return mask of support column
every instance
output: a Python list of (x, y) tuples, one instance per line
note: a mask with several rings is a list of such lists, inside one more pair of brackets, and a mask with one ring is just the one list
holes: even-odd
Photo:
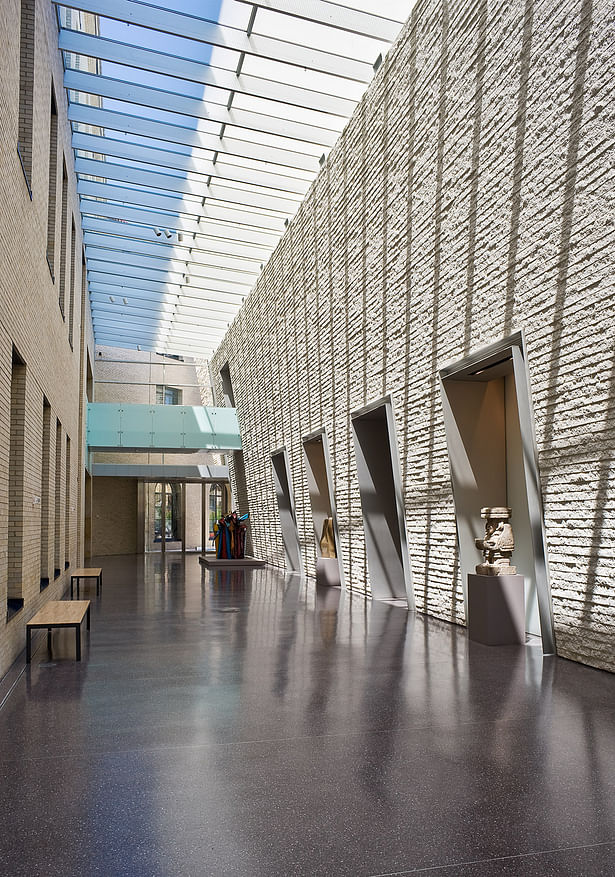
[(186, 511), (187, 507), (186, 496), (186, 482), (181, 482), (180, 487), (180, 527), (181, 549), (182, 553), (185, 553), (186, 549)]
[(166, 553), (166, 482), (161, 482), (161, 488), (162, 492), (161, 499), (161, 552)]
[(209, 531), (208, 520), (207, 488), (207, 483), (202, 481), (201, 488), (201, 548), (203, 555), (206, 551), (208, 546)]
[(145, 519), (146, 487), (144, 482), (140, 481), (137, 484), (137, 537), (136, 541), (137, 547), (137, 553), (141, 554), (145, 552), (145, 529), (146, 523)]

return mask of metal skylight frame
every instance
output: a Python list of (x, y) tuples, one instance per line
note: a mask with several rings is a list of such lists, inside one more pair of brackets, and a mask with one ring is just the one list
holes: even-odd
[[(93, 33), (63, 27), (60, 13), (59, 47), (65, 53), (65, 86), (68, 92), (92, 314), (97, 343), (206, 356), (214, 351), (319, 170), (321, 157), (335, 142), (373, 72), (372, 65), (401, 29), (401, 0), (353, 0), (361, 9), (326, 0), (219, 0), (218, 21), (140, 0), (76, 0), (69, 4), (54, 0), (60, 12), (63, 6), (100, 17)], [(195, 49), (207, 46), (206, 58)]]

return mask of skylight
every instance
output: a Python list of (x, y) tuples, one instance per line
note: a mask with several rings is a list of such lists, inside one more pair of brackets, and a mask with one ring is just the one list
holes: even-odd
[(72, 6), (58, 5), (60, 48), (63, 52), (84, 237), (89, 290), (96, 343), (207, 358), (213, 353), (319, 170), (319, 159), (330, 151), (371, 78), (377, 56), (385, 54), (409, 14), (412, 3), (395, 0), (354, 0), (352, 5), (324, 0), (183, 0), (142, 3), (135, 0), (77, 0)]

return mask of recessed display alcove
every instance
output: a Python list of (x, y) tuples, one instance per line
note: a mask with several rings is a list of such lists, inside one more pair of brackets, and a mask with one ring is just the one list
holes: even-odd
[(372, 596), (378, 600), (406, 600), (409, 609), (414, 609), (414, 602), (401, 482), (401, 476), (393, 410), (391, 398), (387, 396), (353, 413), (351, 419), (366, 544), (367, 562)]
[(480, 514), (481, 508), (502, 506), (511, 508), (515, 544), (512, 562), (525, 579), (526, 632), (542, 638), (543, 652), (548, 655), (555, 651), (550, 592), (547, 570), (542, 509), (528, 373), (524, 353), (523, 334), (519, 332), (440, 370), (445, 427), (454, 496), (464, 596), (467, 614), (467, 577), (483, 559), (473, 540), (484, 535), (485, 523)]
[(316, 571), (317, 585), (341, 586), (343, 582), (343, 566), (340, 553), (340, 543), (327, 434), (324, 428), (303, 438), (303, 446), (314, 531), (316, 550)]
[(303, 573), (303, 565), (298, 534), (291, 477), (287, 452), (284, 447), (272, 453), (272, 464), (275, 488), (280, 518), (281, 529), (286, 561), (286, 569), (291, 572)]

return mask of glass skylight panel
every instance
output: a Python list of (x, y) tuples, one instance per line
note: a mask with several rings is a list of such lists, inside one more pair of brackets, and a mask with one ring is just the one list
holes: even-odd
[(260, 144), (273, 149), (279, 150), (283, 153), (288, 153), (290, 159), (290, 153), (302, 154), (307, 156), (318, 157), (322, 154), (323, 148), (317, 144), (312, 143), (304, 140), (298, 140), (288, 137), (283, 137), (265, 132), (256, 130), (251, 130), (248, 132), (244, 129), (237, 128), (231, 125), (227, 125), (225, 132), (225, 137), (234, 138)]
[[(142, 135), (115, 130), (106, 126), (104, 139), (111, 149), (110, 141), (116, 141), (128, 143), (135, 146), (155, 150), (169, 151), (176, 152), (184, 156), (196, 156), (208, 160), (213, 158), (214, 152), (210, 150), (203, 150), (172, 141), (158, 139)], [(77, 122), (75, 130), (80, 130), (82, 126)]]
[(252, 55), (246, 55), (242, 69), (242, 73), (321, 92), (325, 94), (340, 94), (356, 103), (364, 92), (368, 81), (363, 83), (337, 77), (332, 75), (269, 59)]
[(292, 167), (287, 167), (282, 169), (278, 166), (264, 161), (259, 161), (246, 156), (240, 156), (224, 153), (219, 156), (217, 162), (221, 166), (227, 166), (245, 168), (257, 172), (267, 173), (273, 177), (282, 176), (305, 183), (307, 189), (313, 180), (314, 174), (310, 171), (306, 171)]
[(201, 100), (205, 97), (215, 103), (226, 105), (229, 99), (230, 93), (228, 89), (203, 85), (202, 83), (162, 73), (154, 72), (107, 61), (103, 61), (101, 74), (106, 77), (170, 92)]
[(157, 172), (164, 173), (165, 177), (175, 177), (179, 180), (186, 178), (186, 173), (172, 167), (156, 165), (142, 161), (112, 155), (108, 155), (105, 159), (105, 165), (110, 166), (143, 171), (149, 173), (155, 173)]
[[(217, 134), (219, 127), (217, 123), (208, 121), (204, 119), (197, 120), (191, 116), (183, 115), (170, 109), (166, 110), (138, 103), (134, 103), (129, 100), (129, 87), (127, 86), (125, 99), (103, 97), (103, 109), (127, 115), (171, 124), (189, 129), (197, 129), (205, 132)], [(169, 98), (169, 104), (173, 103)]]
[(237, 92), (233, 100), (232, 110), (240, 109), (256, 113), (261, 113), (267, 116), (277, 116), (303, 124), (333, 131), (338, 137), (345, 124), (345, 120), (339, 117), (324, 113), (314, 109), (310, 109), (286, 104)]
[[(329, 152), (372, 76), (372, 63), (389, 45), (368, 32), (373, 20), (353, 14), (354, 9), (403, 21), (409, 12), (408, 2), (363, 0), (306, 4), (319, 21), (305, 20), (300, 0), (262, 0), (271, 10), (236, 0), (151, 0), (146, 3), (118, 0), (106, 7), (105, 0), (84, 0), (84, 5), (100, 15), (59, 7), (60, 40), (65, 66), (91, 299), (98, 342), (206, 355), (213, 350), (283, 232), (286, 219), (293, 216), (319, 168), (319, 158)], [(350, 10), (339, 20), (345, 31), (321, 21), (341, 6)], [(103, 14), (112, 9), (130, 19), (122, 23)], [(378, 33), (395, 31), (385, 23)]]
[(209, 186), (206, 187), (203, 193), (209, 197), (215, 197), (212, 193), (216, 191), (236, 192), (239, 193), (244, 192), (257, 199), (260, 196), (269, 201), (273, 199), (277, 199), (288, 203), (293, 202), (295, 206), (299, 206), (302, 200), (302, 195), (276, 190), (253, 183), (238, 181), (216, 177), (212, 177)]
[(345, 57), (375, 60), (380, 52), (386, 51), (388, 44), (374, 39), (333, 28), (306, 19), (259, 8), (254, 23), (253, 32), (306, 46), (312, 46), (320, 50)]
[[(105, 38), (175, 55), (181, 58), (188, 58), (206, 63), (210, 62), (214, 48), (208, 44), (191, 38), (188, 34), (184, 36), (170, 33), (165, 33), (149, 28), (117, 21), (104, 17), (100, 17), (100, 35)], [(217, 55), (216, 65), (223, 61), (226, 69), (235, 69), (237, 61), (235, 52), (221, 47), (214, 47)]]

